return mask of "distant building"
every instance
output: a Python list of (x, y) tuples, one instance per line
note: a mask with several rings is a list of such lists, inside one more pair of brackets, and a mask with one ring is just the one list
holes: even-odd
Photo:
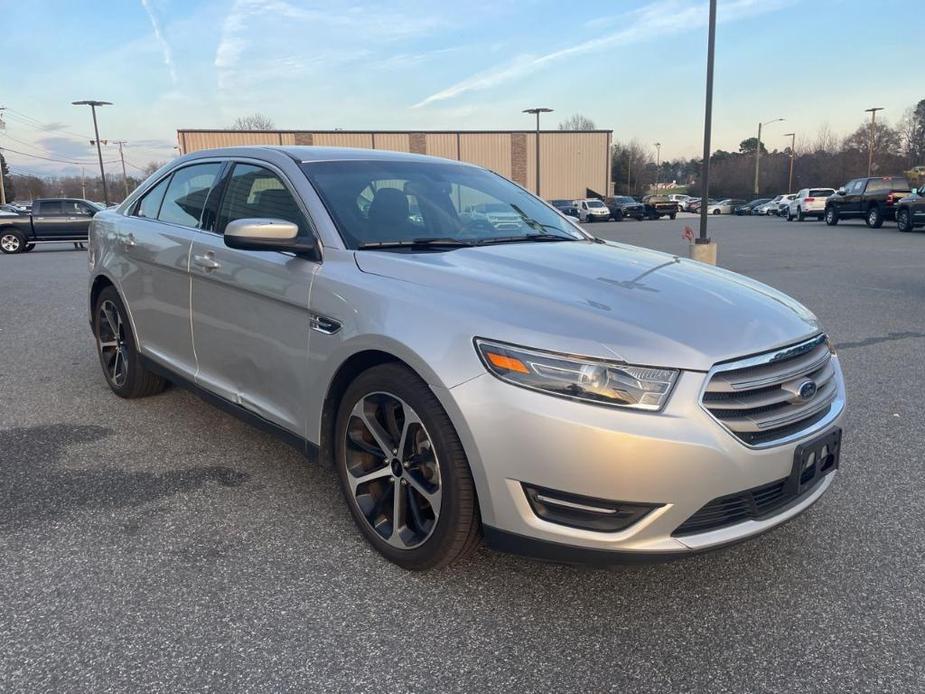
[[(346, 131), (276, 130), (270, 131), (192, 130), (178, 130), (178, 144), (182, 153), (217, 147), (248, 145), (288, 145), (333, 146), (379, 149), (425, 154), (470, 162), (491, 169), (536, 193), (536, 132), (528, 130), (510, 131)], [(610, 193), (610, 150), (612, 130), (575, 131), (545, 130), (540, 132), (540, 194), (547, 199), (567, 199), (584, 198), (591, 194), (606, 195)]]

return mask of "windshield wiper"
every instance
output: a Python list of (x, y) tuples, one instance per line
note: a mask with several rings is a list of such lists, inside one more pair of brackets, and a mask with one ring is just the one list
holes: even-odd
[(536, 233), (523, 235), (485, 238), (477, 241), (475, 245), (485, 245), (516, 242), (554, 242), (575, 241), (580, 240), (571, 237), (542, 233)]
[(362, 244), (357, 247), (358, 250), (371, 250), (397, 248), (426, 249), (429, 248), (456, 248), (473, 246), (473, 244), (467, 241), (460, 240), (449, 238), (416, 238), (409, 240), (402, 240), (375, 242), (371, 242)]

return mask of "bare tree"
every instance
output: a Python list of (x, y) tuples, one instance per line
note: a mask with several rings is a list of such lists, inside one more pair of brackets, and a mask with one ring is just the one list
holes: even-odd
[(151, 175), (156, 171), (163, 166), (165, 162), (151, 161), (142, 168), (142, 173), (145, 178)]
[(595, 123), (589, 118), (581, 114), (576, 113), (570, 116), (566, 119), (560, 122), (558, 126), (558, 130), (579, 131), (596, 130)]
[(275, 126), (273, 120), (269, 117), (260, 113), (253, 113), (253, 114), (237, 117), (229, 129), (234, 130), (273, 130)]

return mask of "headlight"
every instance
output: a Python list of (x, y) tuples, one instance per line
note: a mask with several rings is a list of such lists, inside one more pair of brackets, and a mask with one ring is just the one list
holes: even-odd
[(677, 370), (619, 364), (529, 349), (477, 339), (476, 347), (487, 369), (498, 378), (515, 385), (556, 395), (605, 405), (652, 411), (660, 410), (667, 401), (678, 374)]

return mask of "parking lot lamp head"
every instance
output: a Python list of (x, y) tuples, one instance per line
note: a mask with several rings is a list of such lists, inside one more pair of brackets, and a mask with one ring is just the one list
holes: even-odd
[(540, 197), (540, 114), (545, 113), (552, 112), (554, 109), (543, 107), (533, 107), (535, 108), (525, 109), (521, 112), (531, 114), (535, 114), (536, 118), (536, 188), (535, 193)]
[(95, 141), (97, 149), (103, 192), (104, 201), (107, 206), (110, 204), (103, 163), (96, 114), (95, 110), (97, 106), (113, 105), (109, 102), (96, 100), (83, 100), (72, 102), (72, 105), (85, 105), (90, 106), (94, 128)]

